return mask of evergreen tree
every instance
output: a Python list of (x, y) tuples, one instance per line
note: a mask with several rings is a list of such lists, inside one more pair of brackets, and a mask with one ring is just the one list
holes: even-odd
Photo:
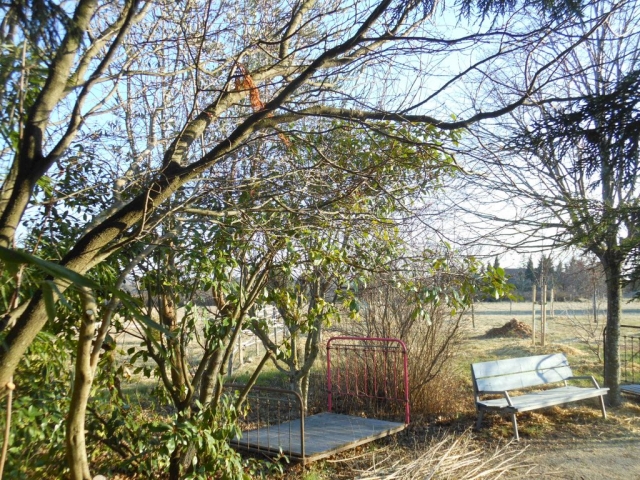
[(555, 278), (555, 269), (550, 255), (545, 257), (546, 256), (542, 255), (539, 261), (537, 269), (537, 278), (540, 282), (546, 284), (550, 287), (554, 284)]
[(530, 256), (527, 263), (525, 271), (525, 279), (529, 281), (532, 284), (536, 282), (536, 273), (534, 269), (534, 264), (531, 256)]

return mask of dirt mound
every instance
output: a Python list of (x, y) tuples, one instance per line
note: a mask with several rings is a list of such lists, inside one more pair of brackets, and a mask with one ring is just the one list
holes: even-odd
[(513, 318), (503, 326), (494, 328), (486, 332), (485, 337), (490, 338), (509, 337), (526, 338), (530, 338), (533, 332), (530, 326)]

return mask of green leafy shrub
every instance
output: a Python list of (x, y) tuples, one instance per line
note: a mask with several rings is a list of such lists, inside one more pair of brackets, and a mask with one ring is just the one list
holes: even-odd
[[(41, 332), (31, 346), (17, 370), (14, 378), (17, 387), (14, 393), (9, 452), (5, 469), (5, 478), (19, 479), (24, 478), (61, 478), (66, 468), (65, 455), (65, 419), (69, 407), (71, 378), (70, 371), (71, 358), (69, 354), (70, 349), (65, 339), (47, 333)], [(3, 415), (1, 429), (5, 429), (5, 419)]]

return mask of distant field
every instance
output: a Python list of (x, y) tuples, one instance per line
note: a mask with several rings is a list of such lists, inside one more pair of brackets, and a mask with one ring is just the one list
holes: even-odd
[[(575, 335), (575, 330), (601, 330), (606, 323), (606, 308), (603, 302), (597, 305), (595, 321), (591, 302), (555, 302), (553, 310), (547, 304), (547, 321), (548, 331), (554, 341), (565, 342)], [(503, 325), (512, 318), (530, 325), (532, 324), (532, 304), (521, 302), (485, 302), (474, 305), (476, 330), (483, 330)], [(640, 325), (640, 302), (629, 303), (625, 302), (622, 306), (622, 316), (621, 325)], [(540, 328), (541, 306), (536, 304), (536, 316), (537, 328)]]
[[(531, 338), (488, 338), (484, 335), (489, 329), (502, 326), (513, 318), (530, 326), (532, 325), (532, 304), (527, 302), (483, 302), (475, 305), (475, 329), (471, 325), (471, 314), (468, 315), (467, 341), (464, 347), (464, 365), (460, 366), (468, 369), (468, 363), (493, 359), (514, 357), (563, 351), (578, 369), (584, 368), (583, 374), (589, 373), (601, 378), (602, 372), (602, 332), (606, 322), (606, 310), (604, 302), (598, 303), (595, 323), (591, 302), (555, 302), (552, 316), (550, 305), (547, 305), (547, 334), (544, 348), (541, 344), (540, 333), (541, 306), (536, 304), (536, 340), (535, 345)], [(624, 302), (623, 306), (622, 325), (640, 325), (640, 302), (628, 303)]]
[[(490, 321), (493, 317), (497, 321), (514, 317), (521, 321), (531, 320), (532, 312), (532, 304), (528, 302), (483, 302), (475, 305), (475, 310), (476, 318), (484, 319)], [(593, 320), (593, 311), (591, 302), (555, 302), (554, 307), (554, 316), (557, 318), (568, 317), (581, 318)], [(633, 324), (640, 322), (640, 302), (636, 302), (628, 303), (625, 301), (622, 306), (623, 314), (623, 323), (630, 322)], [(606, 304), (602, 301), (597, 304), (597, 316), (599, 321), (606, 321)], [(536, 305), (536, 309), (537, 315), (540, 315), (541, 308), (540, 305)], [(551, 306), (547, 303), (547, 313), (551, 316)]]

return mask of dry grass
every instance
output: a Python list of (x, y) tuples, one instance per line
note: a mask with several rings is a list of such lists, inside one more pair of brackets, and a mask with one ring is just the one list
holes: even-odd
[(387, 466), (375, 465), (364, 471), (360, 472), (356, 478), (363, 480), (412, 480), (417, 478), (424, 479), (454, 479), (458, 480), (497, 479), (509, 474), (509, 478), (526, 477), (535, 465), (522, 459), (521, 455), (525, 452), (526, 448), (518, 448), (512, 444), (505, 444), (488, 451), (481, 447), (478, 443), (473, 441), (472, 436), (468, 431), (461, 435), (448, 434), (435, 439), (418, 452), (396, 458), (389, 459)]
[(458, 371), (451, 366), (447, 366), (440, 376), (436, 377), (432, 381), (428, 383), (422, 395), (412, 397), (411, 402), (412, 422), (417, 423), (422, 423), (431, 420), (435, 417), (447, 417), (456, 416), (473, 408), (472, 398), (469, 394), (470, 383), (461, 377)]

